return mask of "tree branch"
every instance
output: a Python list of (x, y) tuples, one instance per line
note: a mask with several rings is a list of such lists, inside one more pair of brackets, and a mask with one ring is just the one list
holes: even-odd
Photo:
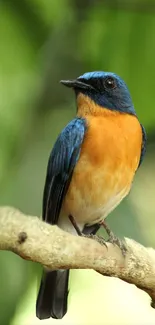
[(153, 300), (155, 300), (155, 250), (151, 248), (146, 248), (138, 243), (130, 239), (125, 238), (125, 243), (127, 247), (126, 257), (124, 258), (119, 248), (107, 242), (107, 248), (96, 240), (84, 237), (74, 236), (62, 230), (56, 226), (52, 226), (42, 221), (37, 217), (25, 215), (18, 210), (10, 207), (0, 207), (0, 250), (8, 250), (13, 252), (25, 259), (40, 263), (53, 270), (58, 268), (75, 269), (93, 269), (100, 273), (105, 275), (117, 277), (127, 282), (134, 284), (148, 293)]

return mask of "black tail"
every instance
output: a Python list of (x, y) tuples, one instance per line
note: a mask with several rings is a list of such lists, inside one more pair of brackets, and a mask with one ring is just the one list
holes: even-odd
[(36, 309), (36, 314), (39, 319), (46, 319), (50, 317), (58, 319), (60, 319), (66, 314), (67, 310), (67, 304), (68, 288), (69, 270), (59, 270), (55, 271), (50, 271), (48, 272), (44, 271), (41, 283), (37, 300)]

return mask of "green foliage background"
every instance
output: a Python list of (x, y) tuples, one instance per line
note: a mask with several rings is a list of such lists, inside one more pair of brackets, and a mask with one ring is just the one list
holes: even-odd
[[(11, 205), (21, 209), (26, 213), (41, 215), (42, 196), (47, 160), (50, 151), (58, 133), (75, 114), (74, 95), (58, 83), (60, 79), (75, 77), (87, 71), (96, 70), (107, 70), (116, 72), (124, 78), (130, 89), (139, 119), (146, 128), (148, 136), (147, 154), (144, 163), (137, 173), (133, 188), (129, 196), (108, 218), (110, 225), (118, 235), (131, 237), (147, 245), (155, 245), (154, 216), (155, 211), (154, 196), (155, 187), (154, 183), (155, 177), (154, 159), (155, 149), (155, 110), (154, 106), (155, 82), (155, 11), (151, 10), (153, 1), (147, 1), (147, 10), (143, 0), (135, 2), (104, 1), (61, 0), (57, 1), (33, 0), (0, 0), (0, 188), (1, 192), (0, 199), (0, 205)], [(0, 252), (0, 324), (9, 325), (14, 316), (16, 308), (30, 285), (36, 281), (36, 276), (39, 270), (39, 266), (23, 260), (9, 252)]]

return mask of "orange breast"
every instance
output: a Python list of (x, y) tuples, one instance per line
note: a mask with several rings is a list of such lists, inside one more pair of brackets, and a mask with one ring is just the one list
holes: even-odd
[(130, 189), (134, 175), (139, 163), (141, 151), (142, 137), (141, 127), (136, 117), (131, 115), (119, 113), (104, 109), (104, 114), (97, 116), (87, 115), (88, 129), (82, 146), (79, 160), (75, 168), (69, 189), (64, 202), (64, 206), (65, 212), (73, 215), (78, 222), (82, 222), (92, 224), (106, 217), (120, 202), (128, 193)]

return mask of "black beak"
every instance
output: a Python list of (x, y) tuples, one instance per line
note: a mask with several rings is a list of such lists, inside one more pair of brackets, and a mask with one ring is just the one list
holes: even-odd
[(93, 89), (94, 91), (94, 87), (89, 84), (86, 83), (86, 82), (78, 80), (79, 79), (74, 79), (76, 80), (62, 80), (59, 82), (66, 86), (71, 88), (80, 89)]

